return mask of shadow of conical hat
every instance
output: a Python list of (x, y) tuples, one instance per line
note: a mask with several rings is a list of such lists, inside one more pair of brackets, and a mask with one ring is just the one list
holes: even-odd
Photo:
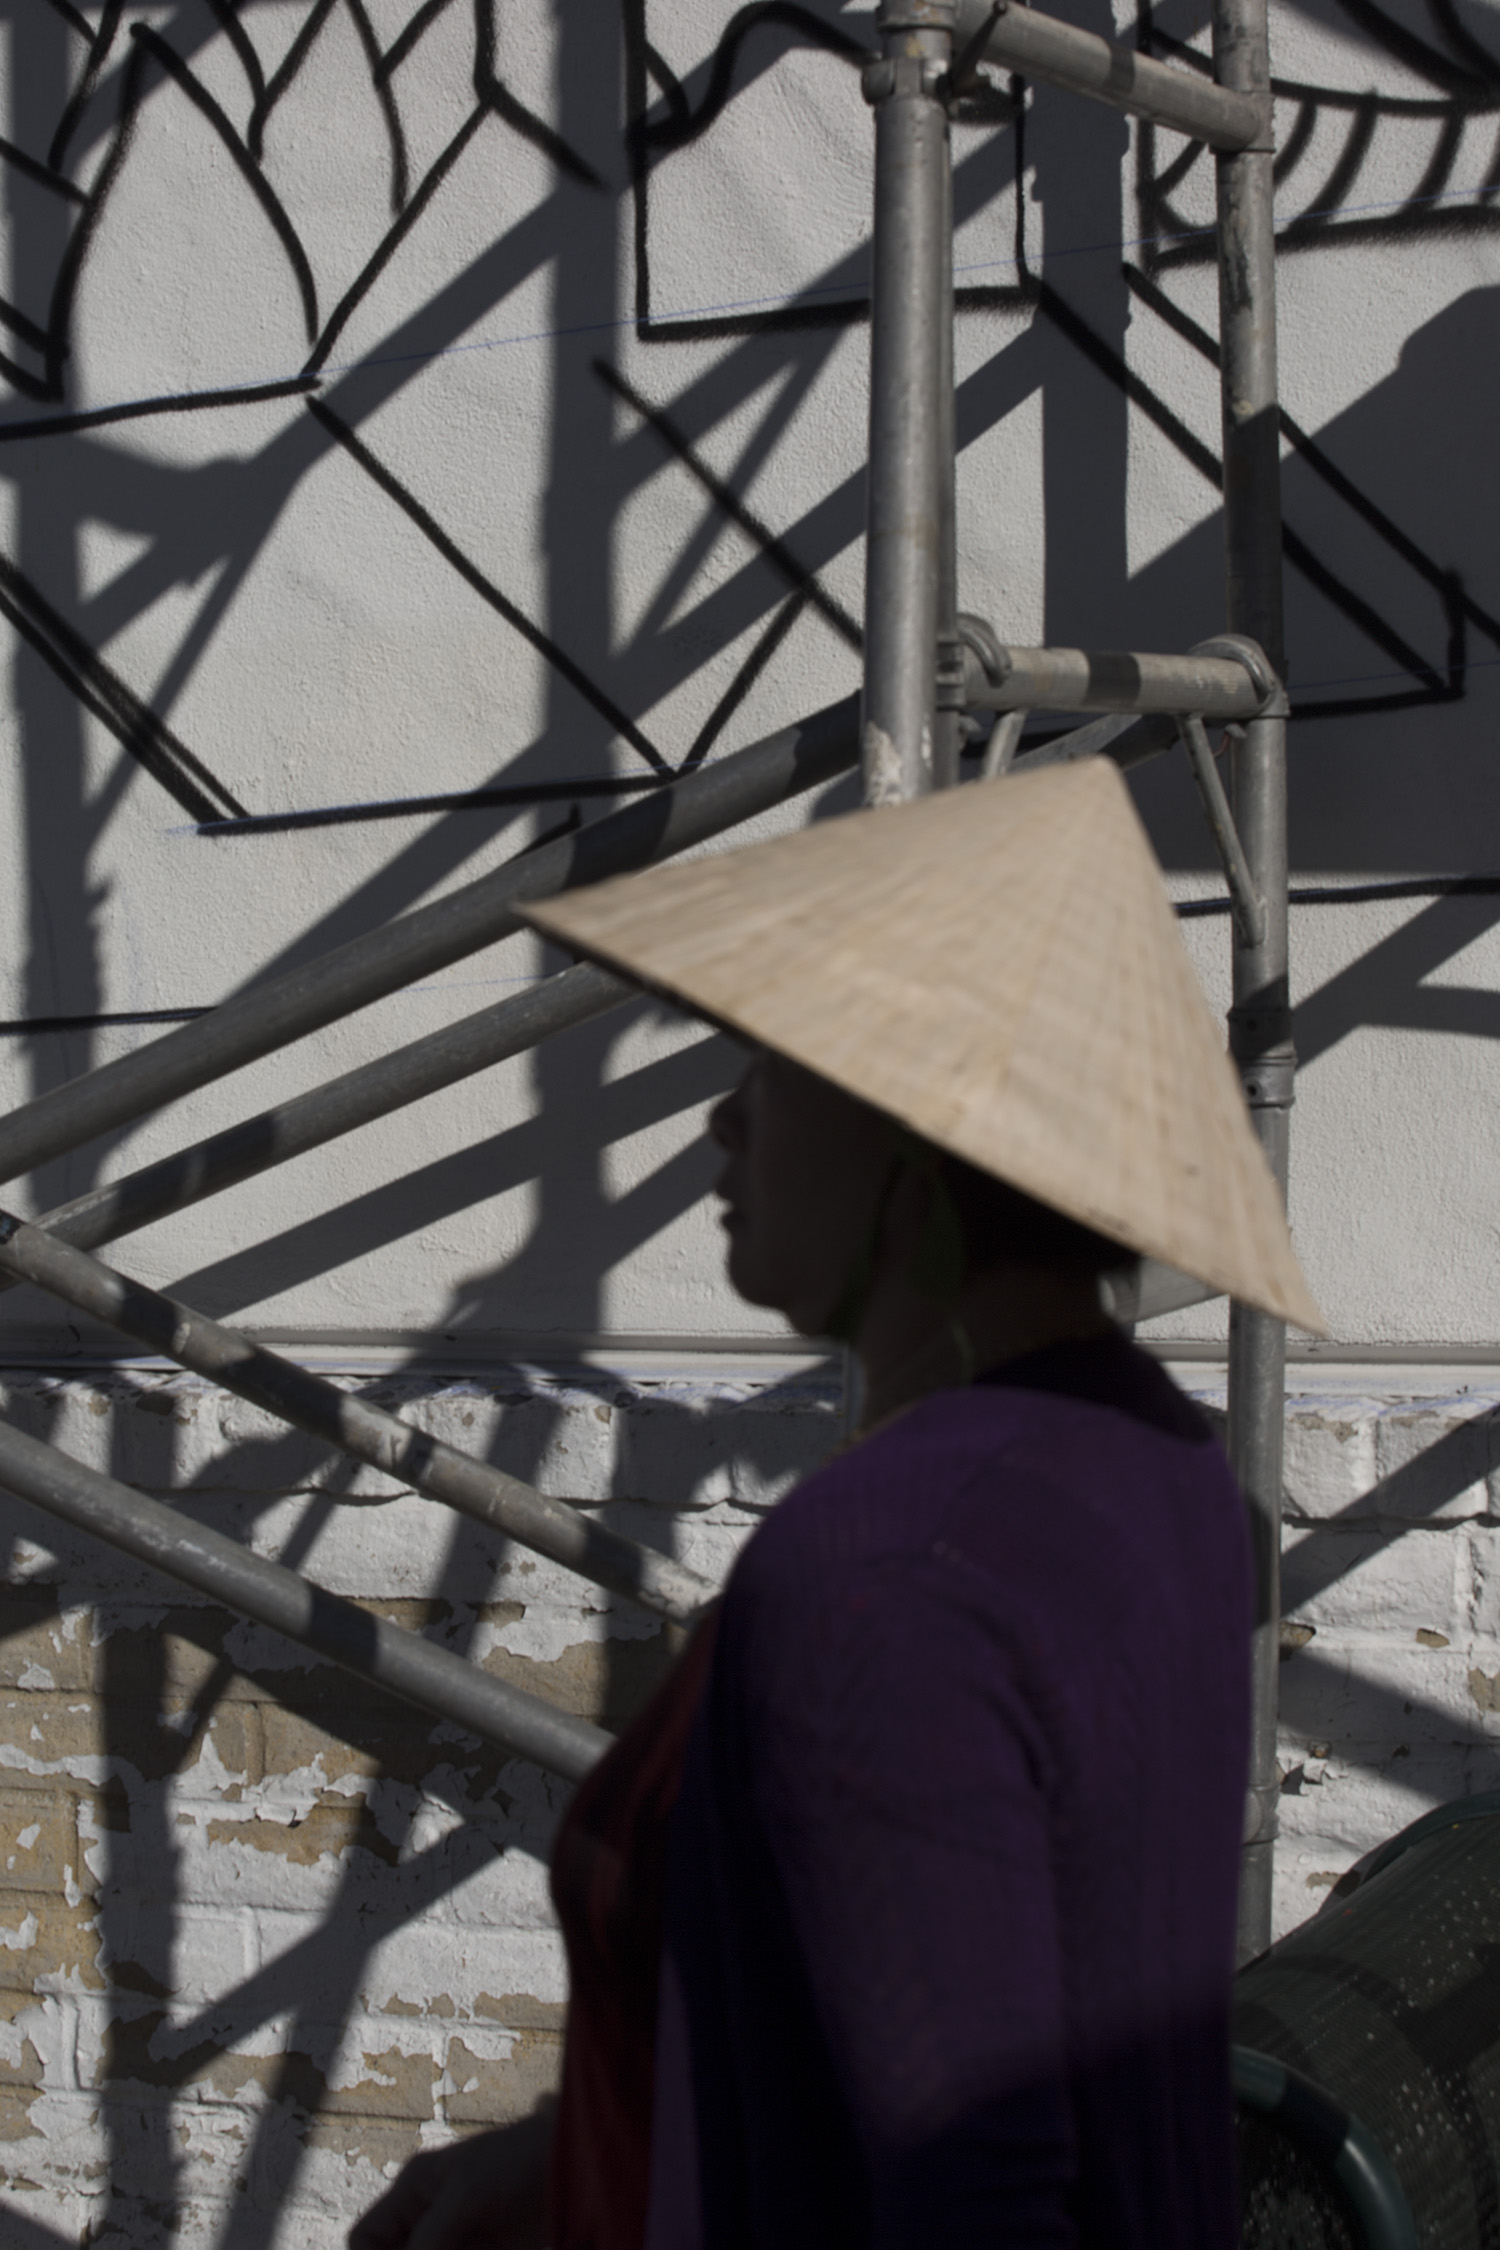
[(1294, 1256), (1280, 1196), (1251, 1126), (1237, 1080), (1186, 951), (1153, 853), (1116, 767), (1096, 760), (995, 780), (819, 824), (769, 842), (621, 878), (526, 906), (524, 916), (543, 931), (815, 1070), (942, 1147), (1134, 1250), (1311, 1331), (1324, 1326)]

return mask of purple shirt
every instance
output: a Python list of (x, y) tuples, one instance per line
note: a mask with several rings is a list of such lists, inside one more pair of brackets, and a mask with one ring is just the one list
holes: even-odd
[(749, 1543), (731, 1579), (674, 1818), (656, 2066), (649, 2250), (1033, 2250), (1232, 2250), (1237, 2240), (1227, 2026), (1248, 1733), (1249, 1558), (1240, 1497), (1206, 1424), (1147, 1355), (1116, 1336), (1032, 1354), (971, 1389), (934, 1395), (803, 1483)]

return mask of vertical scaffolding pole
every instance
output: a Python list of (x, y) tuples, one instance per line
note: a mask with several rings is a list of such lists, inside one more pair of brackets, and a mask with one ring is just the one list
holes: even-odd
[[(861, 737), (866, 802), (879, 805), (930, 791), (938, 745), (937, 684), (940, 602), (953, 579), (941, 556), (952, 535), (952, 415), (942, 409), (945, 376), (951, 394), (951, 201), (946, 94), (955, 0), (881, 0), (881, 56), (865, 70), (864, 91), (875, 112), (875, 214), (872, 287), (869, 482), (867, 522), (865, 679)], [(940, 459), (946, 421), (948, 503)]]
[[(1284, 676), (1271, 124), (1266, 0), (1213, 0), (1215, 73), (1221, 84), (1262, 98), (1265, 126), (1251, 147), (1216, 157), (1217, 171), (1228, 626), (1255, 639)], [(1285, 1360), (1284, 1324), (1238, 1304), (1230, 1308), (1228, 1449), (1249, 1508), (1257, 1577), (1250, 1792), (1239, 1918), (1239, 1957), (1249, 1959), (1270, 1943), (1273, 1855), (1277, 1821), (1277, 1691)], [(1234, 754), (1232, 782), (1235, 823), (1265, 912), (1255, 941), (1236, 928), (1229, 1038), (1258, 1136), (1284, 1193), (1295, 1060), (1289, 1007), (1285, 737), (1284, 713), (1253, 720)]]
[(938, 500), (938, 571), (934, 735), (932, 787), (942, 789), (958, 785), (963, 740), (962, 717), (966, 697), (964, 657), (958, 629), (958, 587), (956, 537), (956, 449), (953, 292), (953, 216), (951, 142), (945, 115), (942, 172), (943, 207), (938, 316), (939, 361), (935, 410)]

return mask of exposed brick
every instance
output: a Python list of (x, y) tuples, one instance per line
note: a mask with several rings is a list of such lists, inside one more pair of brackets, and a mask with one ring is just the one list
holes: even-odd
[(94, 1695), (29, 1694), (0, 1696), (0, 1776), (6, 1786), (24, 1787), (30, 1778), (51, 1784), (60, 1768), (81, 1768), (105, 1754), (102, 1705)]
[(48, 1988), (53, 1980), (77, 1981), (85, 1989), (103, 1989), (106, 1981), (99, 1968), (100, 1938), (98, 1909), (90, 1899), (70, 1907), (63, 1897), (40, 1892), (31, 1894), (7, 1893), (0, 1905), (0, 1991), (28, 1991)]
[(283, 1820), (263, 1817), (209, 1820), (204, 1831), (211, 1842), (239, 1844), (274, 1855), (292, 1866), (315, 1866), (325, 1859), (337, 1860), (350, 1848), (362, 1849), (391, 1866), (398, 1865), (399, 1851), (377, 1824), (362, 1797), (336, 1796), (330, 1793), (306, 1812)]
[[(505, 1802), (498, 1776), (508, 1761), (497, 1748), (474, 1749), (450, 1727), (385, 1698), (366, 1695), (357, 1682), (331, 1668), (314, 1674), (304, 1703), (322, 1703), (327, 1721), (281, 1704), (265, 1704), (260, 1711), (264, 1748), (264, 1773), (268, 1780), (312, 1771), (324, 1778), (385, 1776), (418, 1786), (437, 1764), (460, 1764), (474, 1793)], [(341, 1727), (354, 1737), (352, 1743), (341, 1736)]]
[(412, 2054), (392, 2046), (380, 2051), (361, 2051), (355, 2064), (342, 2067), (338, 2077), (349, 2082), (323, 2083), (318, 2106), (325, 2115), (348, 2115), (425, 2120), (434, 2115), (436, 2090), (442, 2067), (432, 2054)]
[(665, 1632), (648, 1640), (579, 1641), (551, 1662), (511, 1655), (506, 1649), (493, 1649), (484, 1661), (484, 1669), (562, 1708), (587, 1717), (616, 1731), (641, 1709), (670, 1670), (681, 1642)]
[(0, 2086), (0, 2159), (0, 2184), (12, 2189), (37, 2189), (38, 2184), (26, 2160), (14, 2145), (43, 2138), (39, 2129), (32, 2121), (32, 2111), (37, 2099), (36, 2091), (19, 2086)]
[(33, 1993), (18, 1992), (0, 1992), (0, 2089), (24, 2087), (40, 2088), (45, 2079), (45, 2061), (30, 2033), (43, 2010)]
[(76, 1881), (79, 1860), (76, 1812), (73, 1797), (57, 1791), (0, 1788), (0, 1893), (61, 1893), (68, 1882)]
[[(307, 2150), (331, 2155), (352, 2173), (364, 2164), (373, 2167), (385, 2184), (427, 2142), (422, 2127), (426, 2120), (341, 2115), (313, 2117), (302, 2123), (300, 2137)], [(369, 2192), (367, 2200), (373, 2201), (378, 2188)]]
[(54, 1587), (0, 1589), (0, 1689), (89, 1690), (96, 1684), (97, 1653), (92, 1644), (90, 1613), (75, 1607), (64, 1608)]
[(556, 2030), (524, 2030), (504, 2060), (474, 2055), (460, 2034), (449, 2040), (445, 2068), (452, 2088), (444, 2098), (444, 2114), (449, 2123), (461, 2126), (505, 2123), (529, 2114), (543, 2095), (556, 2091), (561, 2075), (562, 2041)]

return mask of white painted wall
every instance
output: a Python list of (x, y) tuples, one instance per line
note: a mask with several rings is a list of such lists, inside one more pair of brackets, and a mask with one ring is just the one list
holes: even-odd
[[(99, 1021), (204, 1005), (500, 863), (570, 805), (402, 812), (268, 834), (191, 831), (231, 800), (257, 815), (640, 774), (753, 740), (857, 680), (869, 126), (849, 55), (869, 10), (815, 0), (792, 28), (722, 0), (130, 0), (90, 73), (99, 0), (0, 0), (0, 1099), (8, 1105), (155, 1036), (158, 1025)], [(1276, 0), (1294, 880), (1293, 979), (1304, 1061), (1294, 1122), (1293, 1216), (1335, 1347), (1297, 1367), (1289, 1609), (1316, 1630), (1289, 1667), (1282, 1913), (1291, 1922), (1379, 1835), (1442, 1796), (1495, 1780), (1488, 1452), (1500, 1399), (1494, 1158), (1500, 898), (1390, 895), (1391, 884), (1494, 871), (1500, 226), (1487, 186), (1500, 107), (1500, 24), (1491, 0), (1456, 0), (1458, 31), (1409, 1)], [(545, 1458), (575, 1422), (576, 1359), (775, 1394), (776, 1327), (724, 1289), (699, 1131), (735, 1063), (723, 1043), (644, 1006), (149, 1231), (119, 1261), (158, 1285), (307, 1352), (405, 1370), (412, 1410), (439, 1414), (461, 1366), (501, 1406), (482, 1441)], [(1183, 647), (1221, 626), (1216, 386), (1192, 328), (1215, 327), (1206, 159), (1163, 200), (1176, 145), (1038, 90), (1018, 136), (992, 120), (956, 133), (963, 598), (1009, 638)], [(178, 2238), (227, 2248), (331, 2240), (372, 2177), (334, 2152), (336, 2102), (277, 2222), (289, 2114), (260, 2095), (142, 2095), (148, 2147), (183, 2122), (194, 2167)], [(6, 1192), (37, 1210), (514, 989), (547, 965), (515, 939)], [(132, 2156), (128, 2105), (95, 2110), (81, 2000), (65, 1967), (37, 1969), (35, 2005), (53, 2013), (32, 2079), (16, 2031), (8, 2116), (56, 2124), (53, 2154), (29, 2127), (4, 2170), (47, 2242), (96, 2210), (111, 2150), (134, 2241), (169, 2235)], [(190, 1827), (162, 1912), (188, 1943), (221, 1900), (201, 1834), (215, 1822), (303, 1820), (322, 1793), (379, 1801), (380, 1756), (296, 1782), (134, 1771), (163, 1835)], [(479, 1601), (400, 1504), (351, 1513), (313, 1561), (372, 1602)], [(130, 1476), (132, 1406), (56, 1309), (28, 1290), (0, 1298), (0, 1345), (30, 1397), (68, 1369), (107, 1401), (91, 1424), (100, 1463)], [(540, 1828), (508, 1832), (505, 1884), (479, 1916), (474, 1994), (557, 2002), (553, 1969), (497, 1986), (509, 1929), (534, 1926)], [(90, 1644), (126, 1630), (106, 1605), (106, 1567), (15, 1514), (19, 1592), (40, 1574)], [(1138, 798), (1184, 898), (1221, 890), (1186, 771), (1146, 770)], [(259, 1439), (239, 1528), (296, 1554), (308, 1467)], [(531, 1663), (589, 1650), (602, 1631), (555, 1590), (529, 1585), (507, 1630)], [(105, 1845), (94, 1850), (89, 1973), (144, 1956)], [(434, 2085), (391, 2092), (369, 2162), (467, 2115)], [(688, 1501), (698, 1478), (701, 1388), (644, 1480), (657, 1504)], [(86, 1736), (43, 1761), (60, 1820), (107, 1776)], [(1206, 1394), (1220, 1310), (1199, 1307), (1156, 1325)], [(166, 1488), (242, 1458), (239, 1426), (195, 1437), (150, 1476)], [(178, 2001), (225, 2002), (270, 1951), (241, 1966), (204, 1939)], [(297, 1876), (306, 1931), (339, 1912), (342, 1847)], [(15, 1695), (96, 1697), (107, 1728), (109, 1670), (30, 1685), (17, 1624)], [(1226, 999), (1228, 921), (1184, 924), (1217, 1005)], [(431, 2012), (448, 1987), (412, 1971), (433, 2058), (457, 2021)], [(389, 2011), (376, 1987), (339, 2001), (318, 2036)], [(1190, 0), (1164, 0), (1154, 34), (1203, 47)], [(450, 1944), (446, 1907), (418, 1920), (412, 1957)], [(517, 1407), (505, 1369), (525, 1361), (546, 1403)], [(1434, 1445), (1430, 1469), (1390, 1481), (1397, 1455)], [(598, 1499), (620, 1465), (556, 1487)]]

